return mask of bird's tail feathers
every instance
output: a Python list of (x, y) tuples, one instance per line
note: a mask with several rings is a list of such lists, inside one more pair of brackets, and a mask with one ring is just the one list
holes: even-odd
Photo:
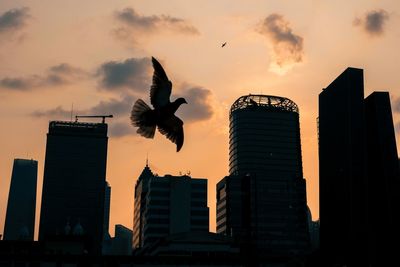
[(138, 127), (137, 133), (144, 137), (149, 138), (153, 138), (155, 134), (156, 127), (156, 123), (154, 117), (154, 112), (142, 99), (138, 99), (133, 106), (130, 117), (132, 125)]

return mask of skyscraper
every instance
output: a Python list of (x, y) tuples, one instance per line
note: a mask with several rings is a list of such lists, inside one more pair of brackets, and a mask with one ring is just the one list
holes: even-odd
[(145, 247), (162, 238), (172, 234), (188, 232), (209, 232), (209, 210), (207, 204), (207, 179), (192, 178), (186, 175), (180, 176), (165, 175), (164, 177), (159, 177), (152, 174), (150, 168), (146, 165), (135, 186), (134, 235), (133, 247), (138, 248)]
[(399, 224), (400, 226), (399, 213), (400, 202), (398, 196), (398, 190), (400, 187), (400, 172), (398, 166), (398, 158), (393, 120), (391, 110), (389, 92), (374, 92), (365, 99), (367, 163), (368, 203), (368, 215), (370, 246), (370, 254), (372, 266), (378, 266), (382, 264), (382, 259), (394, 258), (397, 253), (397, 249), (392, 245), (397, 242), (400, 237)]
[(34, 237), (35, 214), (36, 208), (36, 197), (37, 175), (37, 168), (38, 162), (34, 160), (20, 159), (15, 159), (13, 167), (11, 181), (7, 207), (5, 224), (4, 229), (4, 240), (17, 240), (21, 239), (33, 241)]
[(392, 245), (400, 238), (398, 227), (400, 223), (398, 209), (400, 205), (397, 195), (397, 190), (400, 185), (400, 177), (398, 165), (398, 157), (389, 94), (385, 92), (374, 92), (364, 100), (363, 69), (348, 68), (319, 95), (319, 148), (320, 170), (320, 245), (325, 257), (336, 264), (352, 264), (358, 266), (363, 263), (367, 263), (371, 266), (381, 266), (398, 252)]
[(230, 110), (229, 175), (217, 184), (217, 232), (232, 236), (249, 242), (255, 251), (280, 255), (304, 252), (309, 246), (305, 181), (303, 177), (298, 107), (295, 103), (287, 98), (263, 95), (250, 95), (241, 97), (235, 101)]
[(39, 233), (39, 240), (43, 240), (47, 237), (64, 233), (65, 225), (70, 225), (73, 233), (75, 228), (83, 228), (83, 233), (94, 242), (90, 253), (101, 253), (101, 242), (103, 238), (104, 220), (105, 186), (107, 151), (107, 123), (92, 123), (70, 122), (52, 121), (49, 125), (49, 130), (47, 138), (43, 187), (41, 213)]
[(340, 75), (326, 88), (319, 94), (319, 124), (318, 128), (319, 134), (319, 165), (320, 187), (320, 246), (326, 258), (337, 263), (349, 263), (353, 257), (361, 256), (362, 251), (366, 252), (367, 215), (366, 174), (365, 123), (364, 112), (363, 69), (348, 68)]

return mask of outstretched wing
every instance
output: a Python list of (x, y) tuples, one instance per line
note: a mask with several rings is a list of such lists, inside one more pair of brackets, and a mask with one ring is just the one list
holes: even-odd
[(161, 134), (165, 135), (167, 138), (177, 145), (177, 151), (178, 153), (183, 145), (184, 139), (183, 125), (183, 121), (174, 115), (169, 118), (161, 123), (158, 124), (158, 128)]
[(170, 99), (172, 84), (169, 80), (163, 68), (159, 62), (152, 56), (152, 62), (154, 70), (151, 88), (150, 93), (150, 97), (151, 103), (155, 109), (165, 106), (170, 103)]

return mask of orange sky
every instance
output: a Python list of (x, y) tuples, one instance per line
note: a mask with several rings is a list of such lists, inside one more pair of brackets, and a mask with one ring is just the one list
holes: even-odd
[[(108, 120), (110, 128), (107, 179), (112, 187), (110, 230), (112, 235), (115, 223), (132, 227), (134, 185), (145, 164), (147, 153), (153, 171), (161, 175), (191, 172), (192, 177), (207, 178), (209, 185), (210, 229), (215, 232), (215, 184), (228, 173), (228, 114), (230, 106), (238, 97), (251, 93), (283, 96), (291, 99), (299, 105), (304, 176), (307, 181), (308, 204), (312, 211), (314, 220), (318, 218), (318, 162), (317, 139), (318, 93), (348, 66), (363, 68), (365, 76), (365, 96), (376, 90), (387, 90), (391, 94), (394, 120), (397, 125), (397, 144), (400, 144), (400, 76), (398, 72), (400, 33), (400, 5), (397, 0), (388, 1), (362, 0), (349, 1), (307, 0), (290, 1), (256, 0), (187, 1), (183, 0), (111, 1), (102, 0), (70, 1), (37, 0), (1, 0), (0, 8), (0, 234), (3, 229), (13, 158), (31, 158), (39, 160), (37, 212), (37, 223), (39, 218), (46, 136), (49, 120), (69, 120), (72, 102), (75, 113), (113, 113), (116, 118)], [(160, 60), (173, 84), (173, 96), (185, 96), (189, 104), (181, 107), (178, 115), (185, 120), (185, 143), (180, 153), (175, 153), (175, 146), (157, 132), (155, 140), (147, 140), (137, 135), (128, 120), (130, 106), (139, 97), (149, 102), (148, 93), (152, 69), (149, 59), (152, 55)], [(222, 42), (228, 43), (221, 49)]]

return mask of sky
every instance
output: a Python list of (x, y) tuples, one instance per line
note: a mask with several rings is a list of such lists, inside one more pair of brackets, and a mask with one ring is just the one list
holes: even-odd
[[(314, 220), (319, 218), (318, 187), (318, 141), (317, 136), (318, 94), (349, 66), (364, 69), (365, 97), (374, 91), (390, 91), (398, 151), (400, 142), (400, 77), (398, 73), (400, 58), (400, 3), (396, 0), (355, 0), (351, 1), (307, 0), (284, 1), (280, 0), (191, 0), (151, 0), (141, 1), (113, 0), (60, 1), (50, 0), (0, 0), (0, 234), (3, 230), (12, 166), (14, 158), (38, 159), (38, 176), (36, 226), (39, 221), (46, 138), (49, 120), (71, 120), (71, 115), (96, 114), (114, 114), (114, 119), (108, 119), (109, 129), (107, 180), (112, 187), (110, 229), (113, 236), (115, 223), (132, 228), (133, 213), (134, 185), (148, 158), (150, 168), (159, 175), (191, 173), (192, 178), (208, 178), (208, 201), (210, 209), (210, 230), (215, 231), (215, 188), (218, 181), (228, 174), (229, 110), (232, 103), (241, 96), (249, 94), (263, 94), (287, 97), (299, 105), (304, 178), (307, 183), (307, 199)], [(176, 146), (158, 132), (153, 140), (140, 137), (129, 123), (129, 113), (134, 102), (140, 97), (148, 103), (152, 71), (151, 60), (152, 55), (160, 61), (173, 85), (172, 98), (185, 97), (189, 104), (182, 106), (176, 114), (184, 120), (185, 142), (181, 151), (176, 153)]]

